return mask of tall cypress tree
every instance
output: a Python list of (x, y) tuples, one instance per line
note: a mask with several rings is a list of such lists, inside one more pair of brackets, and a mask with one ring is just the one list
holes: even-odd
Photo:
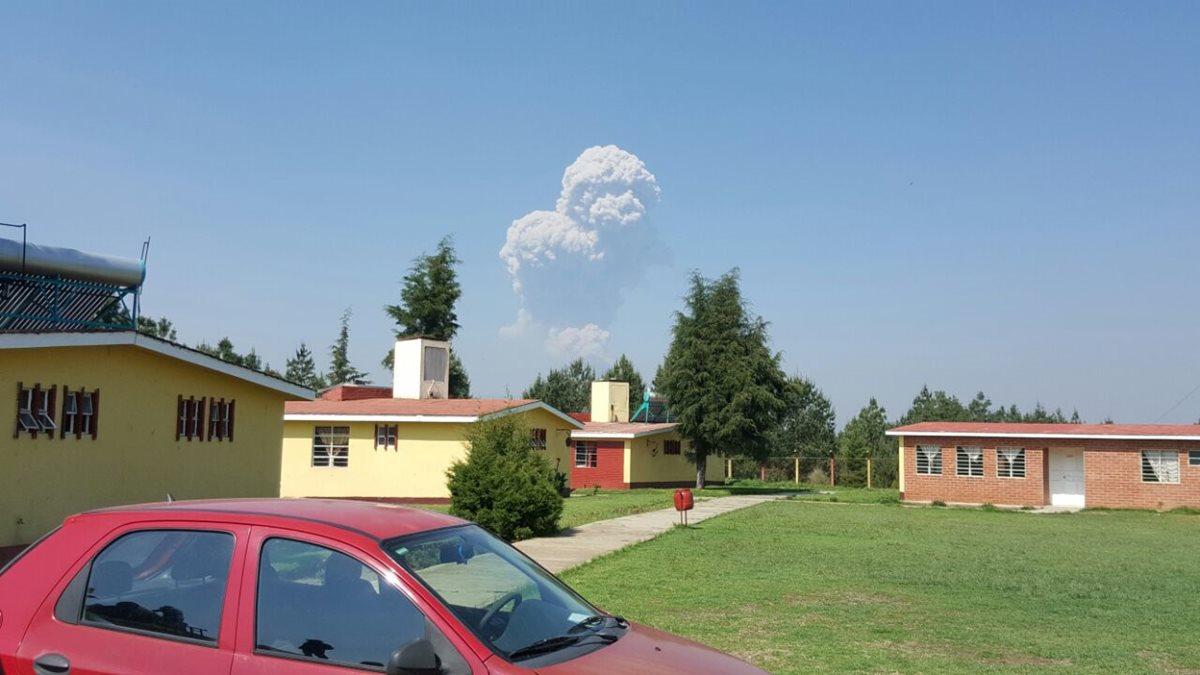
[(580, 357), (564, 367), (550, 370), (544, 379), (539, 372), (534, 382), (523, 392), (523, 398), (540, 400), (562, 412), (587, 412), (590, 406), (590, 390), (591, 382), (596, 379), (594, 369)]
[[(385, 311), (397, 324), (396, 337), (422, 336), (440, 340), (452, 341), (460, 327), (454, 306), (461, 295), (461, 288), (457, 280), (455, 268), (460, 262), (454, 250), (452, 237), (447, 236), (439, 242), (434, 253), (418, 255), (403, 282), (400, 304), (384, 306)], [(451, 398), (470, 398), (470, 379), (461, 361), (452, 348), (449, 366), (449, 393)], [(392, 368), (394, 355), (390, 350), (382, 362), (385, 367)]]
[(347, 383), (360, 385), (367, 384), (366, 373), (358, 370), (350, 364), (348, 356), (349, 322), (352, 312), (348, 307), (341, 317), (339, 334), (330, 351), (331, 356), (330, 369), (328, 376), (329, 384), (334, 385)]
[(682, 435), (691, 441), (691, 457), (697, 468), (697, 487), (703, 487), (708, 456), (716, 453), (762, 458), (769, 454), (768, 436), (778, 423), (786, 408), (786, 378), (780, 367), (780, 357), (768, 348), (767, 323), (760, 317), (751, 315), (741, 295), (738, 271), (735, 269), (715, 280), (709, 280), (694, 271), (684, 311), (676, 312), (672, 343), (656, 381), (665, 396)]
[(290, 381), (314, 390), (319, 390), (325, 387), (324, 379), (317, 371), (311, 352), (303, 341), (293, 356), (286, 361), (286, 371), (285, 378)]

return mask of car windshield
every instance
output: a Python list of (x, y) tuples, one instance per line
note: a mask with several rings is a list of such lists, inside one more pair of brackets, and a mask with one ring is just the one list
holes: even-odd
[(600, 621), (596, 617), (601, 613), (564, 584), (514, 548), (477, 526), (467, 525), (393, 539), (384, 543), (387, 553), (438, 596), (458, 618), (497, 653), (513, 661), (562, 647), (606, 644), (612, 640), (583, 640)]

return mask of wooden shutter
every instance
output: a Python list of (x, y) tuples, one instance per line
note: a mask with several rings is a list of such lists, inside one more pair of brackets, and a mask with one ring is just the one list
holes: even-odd
[(90, 429), (91, 439), (96, 439), (98, 430), (100, 390), (96, 389), (91, 393), (92, 405), (92, 416)]
[(228, 438), (231, 442), (234, 437), (234, 414), (235, 410), (234, 408), (235, 400), (230, 400), (228, 414), (229, 419), (228, 432)]
[(18, 438), (20, 431), (20, 420), (21, 402), (23, 389), (23, 382), (18, 381), (17, 384), (16, 411), (14, 418), (14, 427), (13, 438)]
[(181, 394), (177, 398), (176, 429), (175, 440), (178, 441), (182, 437), (184, 422), (186, 417), (184, 408), (185, 404)]
[(201, 397), (200, 402), (197, 419), (197, 441), (201, 441), (205, 440), (206, 424), (206, 417), (208, 400), (207, 397)]

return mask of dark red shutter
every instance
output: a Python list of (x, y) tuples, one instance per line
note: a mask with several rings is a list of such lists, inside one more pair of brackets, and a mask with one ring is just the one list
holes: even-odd
[[(37, 415), (38, 407), (41, 396), (41, 392), (40, 383), (35, 383), (31, 400), (30, 413), (33, 417), (35, 422), (37, 422)], [(31, 438), (37, 438), (37, 424), (35, 427), (30, 433)]]
[(235, 410), (234, 407), (235, 401), (231, 400), (229, 403), (228, 417), (229, 415), (228, 434), (228, 438), (231, 442), (234, 437), (234, 414)]
[(205, 396), (200, 399), (200, 404), (198, 412), (197, 425), (197, 441), (201, 441), (205, 440), (206, 426), (206, 417), (208, 400)]
[(91, 393), (92, 405), (92, 415), (90, 432), (92, 440), (96, 439), (98, 431), (99, 407), (100, 390), (96, 389)]
[(23, 382), (17, 382), (16, 413), (14, 420), (15, 424), (14, 429), (13, 438), (18, 438), (20, 431), (20, 405), (24, 388), (23, 387)]
[[(46, 413), (47, 417), (52, 420), (56, 410), (57, 398), (57, 385), (51, 385), (50, 392)], [(53, 439), (53, 431), (48, 431), (47, 433), (49, 438)]]
[(185, 417), (185, 404), (180, 393), (177, 398), (176, 429), (175, 441), (179, 441), (182, 435)]
[(65, 432), (67, 413), (67, 409), (66, 402), (70, 395), (70, 394), (66, 385), (63, 386), (64, 398), (62, 412), (60, 419), (59, 429), (60, 433), (60, 439), (65, 438)]

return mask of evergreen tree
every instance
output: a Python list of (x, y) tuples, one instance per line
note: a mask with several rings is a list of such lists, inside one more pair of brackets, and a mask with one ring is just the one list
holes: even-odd
[(900, 420), (900, 424), (910, 424), (931, 421), (968, 421), (968, 412), (957, 398), (940, 390), (931, 392), (927, 386), (923, 386), (919, 393), (915, 396), (909, 410)]
[(563, 412), (588, 412), (590, 405), (590, 385), (596, 378), (594, 369), (580, 357), (562, 369), (551, 369), (544, 379), (540, 373), (523, 394), (523, 398), (539, 400)]
[(223, 337), (215, 347), (203, 342), (196, 346), (196, 350), (231, 364), (262, 372), (274, 376), (280, 377), (280, 374), (263, 361), (253, 347), (247, 354), (241, 354), (237, 351), (229, 337)]
[(780, 368), (780, 357), (768, 348), (767, 323), (761, 318), (750, 314), (740, 292), (738, 271), (735, 269), (715, 280), (706, 279), (698, 273), (693, 273), (684, 311), (676, 312), (673, 339), (657, 380), (683, 435), (691, 441), (691, 457), (697, 467), (697, 487), (703, 487), (707, 459), (711, 454), (726, 453), (759, 459), (770, 454), (769, 436), (786, 410), (787, 379)]
[[(448, 236), (439, 241), (434, 254), (422, 254), (415, 259), (408, 273), (404, 278), (400, 305), (385, 305), (385, 311), (396, 323), (395, 337), (425, 337), (452, 342), (460, 326), (455, 311), (455, 304), (461, 296), (461, 287), (457, 280), (455, 267), (460, 261), (455, 252), (452, 238)], [(461, 361), (452, 348), (449, 366), (449, 393), (451, 398), (470, 398), (470, 379)], [(385, 367), (392, 368), (394, 353), (390, 351), (382, 362)]]
[(969, 421), (976, 422), (983, 422), (992, 421), (995, 414), (991, 410), (992, 401), (980, 390), (968, 405), (966, 409), (966, 416)]
[(613, 365), (603, 374), (601, 379), (609, 381), (626, 382), (630, 385), (629, 390), (629, 412), (632, 416), (642, 404), (645, 388), (645, 384), (640, 374), (626, 355), (622, 354)]
[(897, 444), (885, 434), (888, 427), (885, 409), (877, 404), (876, 399), (871, 398), (867, 406), (862, 409), (855, 418), (849, 421), (838, 439), (839, 453), (844, 459), (838, 474), (847, 485), (865, 484), (867, 458), (882, 460), (873, 464), (873, 485), (893, 485), (897, 476), (896, 459), (898, 455)]
[(362, 385), (368, 383), (365, 373), (354, 368), (350, 363), (348, 357), (349, 323), (352, 314), (351, 309), (347, 308), (341, 317), (339, 334), (337, 339), (330, 349), (331, 358), (328, 382), (331, 386), (345, 383)]
[(324, 379), (318, 372), (311, 352), (303, 341), (292, 358), (288, 359), (286, 363), (286, 372), (285, 379), (315, 391), (325, 388)]
[(798, 375), (788, 379), (785, 395), (786, 406), (779, 423), (770, 435), (771, 456), (828, 457), (836, 449), (835, 413), (830, 401), (812, 381)]
[(1084, 422), (1079, 414), (1077, 409), (1074, 408), (1072, 416), (1069, 423), (1076, 424), (1083, 424)]
[(154, 319), (144, 315), (139, 315), (137, 322), (137, 332), (155, 337), (172, 342), (177, 342), (177, 333), (171, 321), (165, 318)]

